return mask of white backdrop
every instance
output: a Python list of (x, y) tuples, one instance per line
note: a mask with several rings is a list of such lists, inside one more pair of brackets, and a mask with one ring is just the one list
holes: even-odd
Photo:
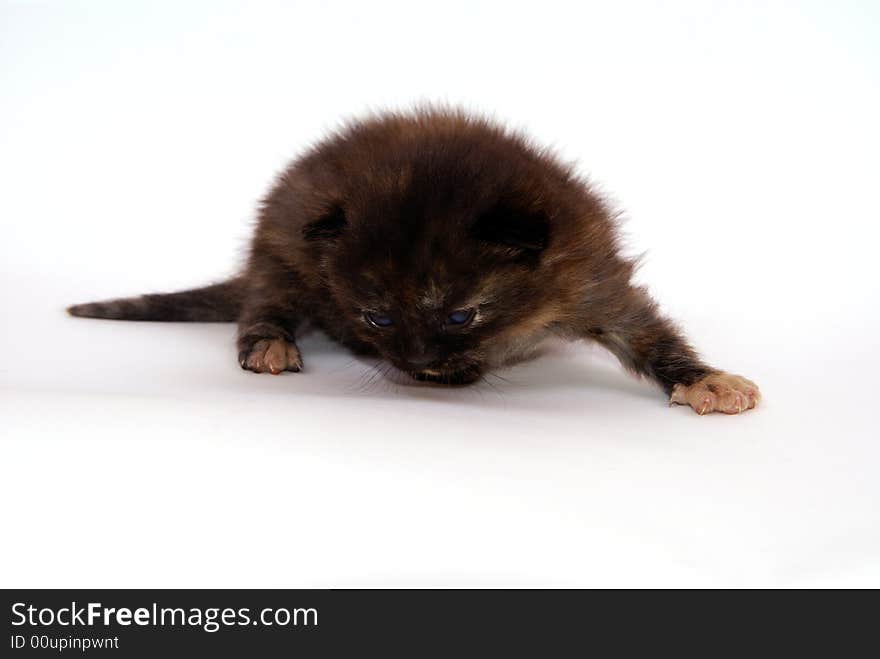
[[(496, 3), (32, 2), (4, 0), (0, 17), (0, 237), (3, 357), (0, 361), (0, 585), (8, 587), (539, 586), (880, 586), (880, 445), (874, 423), (877, 378), (880, 107), (880, 4), (873, 2), (708, 2)], [(307, 372), (274, 377), (244, 373), (235, 362), (233, 326), (131, 324), (70, 319), (61, 311), (67, 303), (195, 285), (220, 279), (239, 264), (258, 198), (284, 163), (346, 116), (426, 100), (461, 103), (522, 127), (572, 160), (626, 211), (629, 250), (648, 253), (639, 275), (712, 363), (755, 379), (763, 388), (765, 405), (741, 417), (699, 416), (684, 408), (668, 408), (660, 391), (623, 373), (605, 352), (584, 346), (561, 347), (543, 359), (500, 374), (506, 379), (462, 391), (368, 381), (369, 367), (318, 336), (302, 342)]]

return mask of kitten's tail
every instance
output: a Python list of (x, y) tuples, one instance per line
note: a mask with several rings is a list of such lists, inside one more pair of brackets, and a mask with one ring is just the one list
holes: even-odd
[(125, 320), (183, 322), (231, 322), (238, 318), (242, 303), (244, 288), (242, 278), (233, 278), (228, 281), (204, 287), (169, 294), (151, 294), (69, 306), (66, 310), (70, 315), (80, 317)]

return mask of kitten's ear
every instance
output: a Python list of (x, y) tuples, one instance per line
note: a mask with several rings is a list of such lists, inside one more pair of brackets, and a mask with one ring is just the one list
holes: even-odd
[(305, 240), (312, 242), (317, 241), (333, 240), (339, 237), (342, 233), (347, 225), (347, 220), (344, 212), (342, 208), (338, 206), (333, 206), (325, 213), (317, 219), (305, 224), (302, 230)]
[(544, 213), (528, 209), (507, 201), (501, 201), (478, 218), (472, 228), (473, 235), (479, 240), (508, 247), (525, 254), (537, 255), (549, 244), (549, 224)]

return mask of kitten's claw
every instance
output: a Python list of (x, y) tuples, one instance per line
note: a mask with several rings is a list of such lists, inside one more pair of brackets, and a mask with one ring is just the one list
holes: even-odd
[(301, 356), (296, 345), (281, 339), (260, 339), (248, 350), (242, 350), (239, 354), (239, 362), (242, 368), (258, 373), (269, 373), (277, 375), (285, 371), (298, 372), (302, 370), (303, 365)]
[(717, 372), (709, 375), (689, 386), (679, 384), (674, 386), (670, 399), (670, 404), (686, 404), (690, 406), (701, 416), (709, 412), (717, 411), (728, 414), (739, 414), (746, 410), (756, 407), (760, 400), (760, 392), (756, 384), (743, 377), (722, 372)]

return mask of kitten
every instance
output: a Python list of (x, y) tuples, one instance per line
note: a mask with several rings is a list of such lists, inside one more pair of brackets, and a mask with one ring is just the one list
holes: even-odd
[(486, 370), (528, 358), (547, 335), (596, 341), (614, 353), (626, 367), (659, 383), (673, 403), (687, 404), (701, 414), (713, 411), (737, 413), (757, 406), (760, 390), (747, 379), (711, 368), (701, 361), (676, 328), (660, 314), (645, 290), (630, 283), (635, 264), (620, 254), (615, 221), (601, 199), (553, 156), (489, 121), (452, 110), (427, 109), (407, 114), (388, 114), (356, 122), (310, 149), (280, 175), (261, 206), (247, 265), (238, 277), (205, 288), (71, 306), (67, 311), (77, 317), (166, 321), (237, 321), (240, 367), (258, 373), (300, 372), (304, 365), (294, 337), (307, 321), (358, 354), (379, 356), (418, 380), (462, 385), (478, 380)]

